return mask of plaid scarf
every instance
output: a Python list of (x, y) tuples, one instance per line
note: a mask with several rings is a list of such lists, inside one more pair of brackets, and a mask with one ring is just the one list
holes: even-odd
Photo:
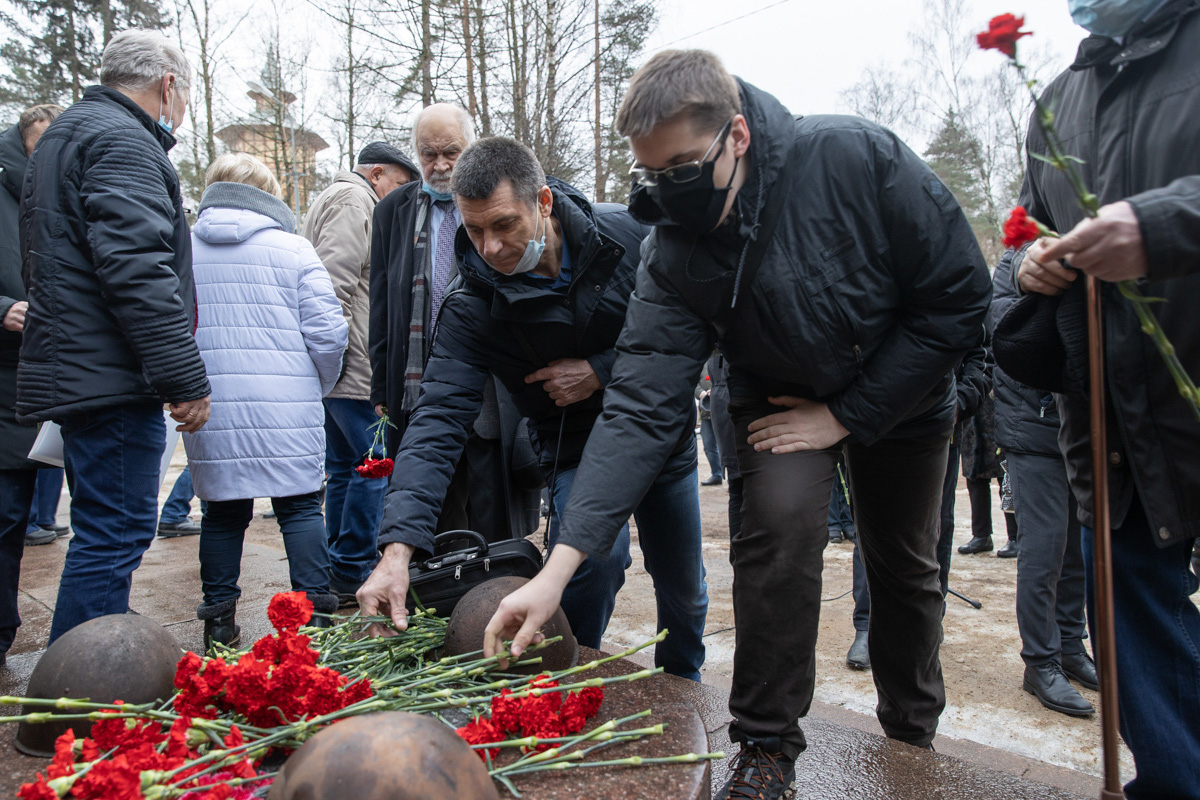
[[(434, 268), (434, 254), (429, 246), (430, 233), (426, 225), (430, 215), (431, 198), (425, 196), (417, 213), (414, 230), (413, 257), (412, 307), (402, 403), (402, 411), (405, 419), (415, 409), (426, 364), (429, 358), (436, 326), (431, 322), (433, 329), (426, 337), (427, 321), (432, 319), (432, 297), (431, 290)], [(448, 279), (457, 274), (456, 264), (451, 263)]]

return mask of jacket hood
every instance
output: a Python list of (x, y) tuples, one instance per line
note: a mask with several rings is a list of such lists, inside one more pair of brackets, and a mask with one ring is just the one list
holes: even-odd
[(203, 194), (199, 208), (199, 217), (193, 230), (201, 240), (212, 243), (230, 243), (244, 241), (258, 231), (273, 227), (279, 228), (288, 233), (295, 233), (295, 219), (290, 209), (279, 198), (249, 185), (231, 182), (217, 182), (210, 185)]
[(19, 201), (24, 174), (28, 161), (18, 127), (14, 126), (0, 134), (0, 183), (13, 197)]

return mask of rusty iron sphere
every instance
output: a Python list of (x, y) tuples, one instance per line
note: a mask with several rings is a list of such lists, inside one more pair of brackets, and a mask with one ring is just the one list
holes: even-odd
[(404, 712), (380, 712), (345, 719), (322, 730), (288, 758), (267, 795), (267, 800), (442, 800), (499, 800), (499, 794), (481, 759), (451, 727), (433, 717)]
[[(31, 675), (26, 692), (27, 697), (42, 699), (66, 697), (100, 703), (111, 703), (119, 699), (131, 704), (160, 702), (173, 696), (175, 670), (182, 653), (179, 643), (168, 630), (150, 618), (135, 614), (113, 614), (90, 620), (69, 630), (54, 642), (40, 658)], [(92, 720), (38, 722), (20, 722), (14, 743), (17, 750), (27, 755), (45, 758), (53, 757), (55, 739), (71, 727), (79, 738), (89, 734)], [(23, 707), (22, 714), (47, 710), (42, 706)]]
[[(445, 656), (461, 655), (479, 650), (482, 646), (485, 629), (504, 597), (529, 582), (525, 577), (508, 576), (487, 581), (473, 588), (462, 597), (449, 620), (444, 648)], [(560, 606), (541, 629), (547, 638), (562, 635), (562, 641), (530, 654), (542, 658), (541, 663), (518, 668), (510, 668), (514, 673), (529, 674), (567, 669), (577, 664), (580, 647)]]

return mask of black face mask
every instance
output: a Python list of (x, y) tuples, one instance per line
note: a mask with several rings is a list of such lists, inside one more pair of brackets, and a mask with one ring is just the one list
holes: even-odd
[(708, 233), (715, 229), (720, 221), (740, 159), (736, 159), (729, 181), (724, 188), (719, 189), (714, 186), (714, 177), (716, 158), (702, 164), (700, 177), (684, 183), (675, 183), (664, 179), (646, 190), (668, 219), (682, 227), (698, 234)]

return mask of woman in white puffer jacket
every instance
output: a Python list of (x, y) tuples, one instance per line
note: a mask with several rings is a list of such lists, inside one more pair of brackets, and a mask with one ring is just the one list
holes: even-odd
[(253, 515), (253, 498), (270, 496), (283, 536), (293, 591), (305, 591), (318, 611), (332, 613), (338, 605), (328, 586), (328, 550), (319, 494), (324, 477), (325, 434), (322, 398), (338, 380), (348, 329), (329, 276), (309, 241), (295, 234), (295, 218), (280, 198), (280, 184), (261, 161), (246, 154), (227, 154), (216, 159), (206, 172), (206, 188), (191, 238), (199, 317), (196, 338), (212, 388), (210, 420), (201, 431), (183, 435), (196, 495), (209, 502), (202, 523), (199, 551), (204, 597), (197, 614), (205, 623), (205, 645), (237, 642), (240, 633), (235, 617), (244, 533)]

